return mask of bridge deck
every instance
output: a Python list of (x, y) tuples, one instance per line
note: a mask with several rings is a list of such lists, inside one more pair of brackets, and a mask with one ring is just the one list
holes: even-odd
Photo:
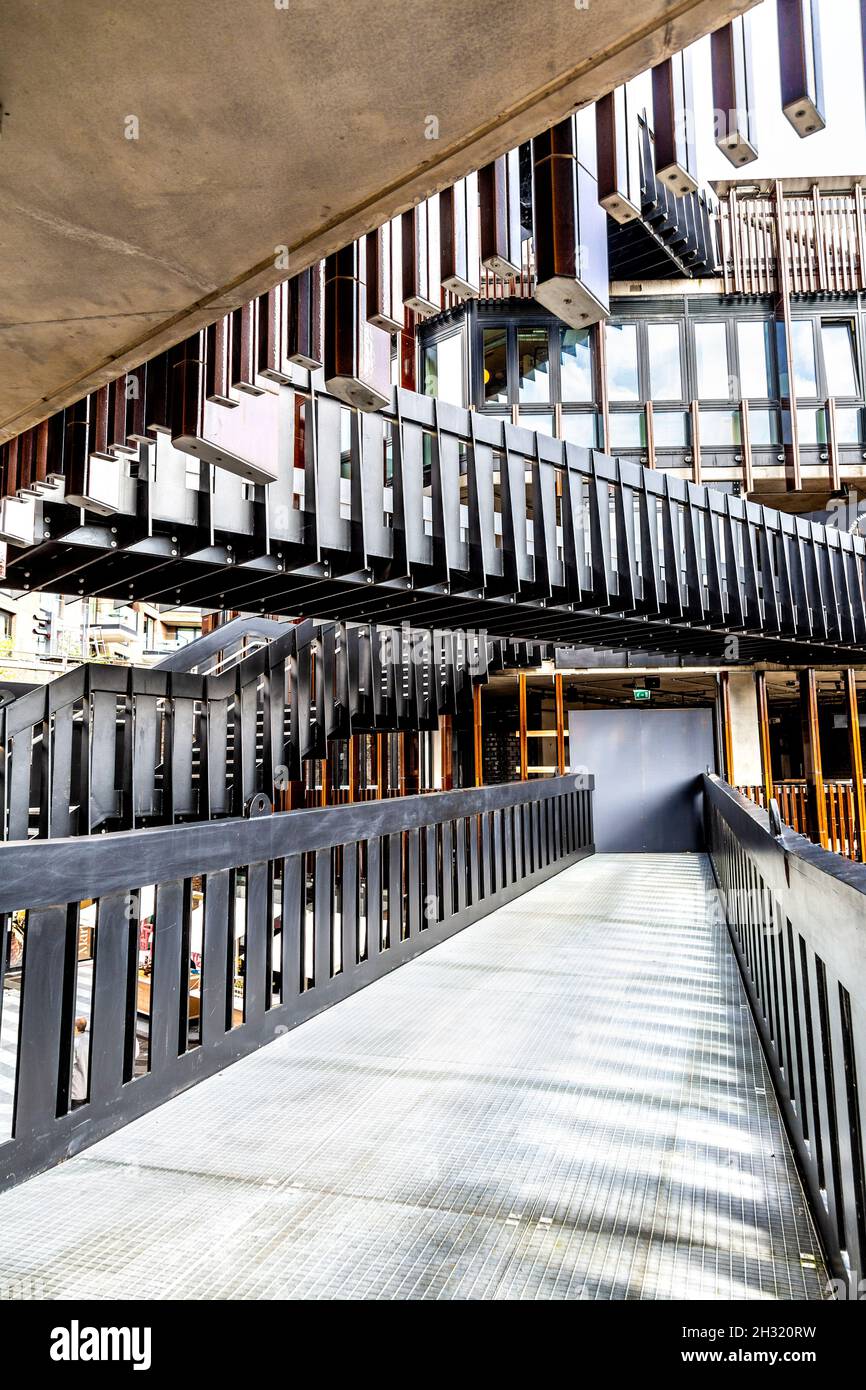
[(58, 1298), (390, 1297), (427, 1298), (820, 1298), (826, 1275), (725, 930), (711, 924), (709, 867), (694, 856), (598, 856), (572, 868), (418, 960), (62, 1166), (0, 1197), (0, 1295)]

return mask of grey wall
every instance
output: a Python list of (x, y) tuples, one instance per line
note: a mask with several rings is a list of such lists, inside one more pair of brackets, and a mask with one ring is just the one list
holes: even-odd
[(584, 767), (596, 775), (593, 808), (595, 845), (598, 852), (677, 852), (703, 849), (700, 810), (701, 774), (709, 767), (715, 769), (712, 709), (652, 709), (569, 711), (570, 754), (572, 771)]

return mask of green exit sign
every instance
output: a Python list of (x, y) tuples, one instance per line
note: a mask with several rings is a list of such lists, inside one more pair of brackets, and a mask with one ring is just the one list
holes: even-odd
[(633, 691), (634, 700), (640, 702), (650, 700), (652, 692), (648, 689), (636, 688)]

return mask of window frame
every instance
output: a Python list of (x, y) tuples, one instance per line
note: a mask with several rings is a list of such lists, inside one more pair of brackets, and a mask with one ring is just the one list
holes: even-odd
[[(449, 320), (439, 326), (419, 343), (418, 374), (422, 394), (426, 395), (426, 355), (432, 348), (438, 350), (441, 343), (456, 337), (461, 339), (461, 348), (462, 407), (465, 408), (470, 397), (468, 393), (470, 384), (468, 333), (466, 318), (462, 320)], [(429, 398), (442, 399), (437, 395)], [(437, 362), (437, 383), (439, 378)]]

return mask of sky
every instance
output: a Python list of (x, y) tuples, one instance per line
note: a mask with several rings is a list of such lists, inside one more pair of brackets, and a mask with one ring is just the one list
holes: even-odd
[(863, 45), (858, 0), (819, 0), (823, 57), (826, 130), (801, 140), (781, 112), (777, 47), (776, 0), (765, 0), (748, 12), (752, 35), (753, 70), (757, 95), (757, 128), (759, 159), (736, 171), (713, 142), (710, 41), (707, 37), (694, 46), (694, 82), (699, 171), (702, 182), (738, 175), (743, 178), (802, 176), (825, 174), (866, 176), (866, 103), (864, 99)]
[[(711, 43), (709, 35), (691, 47), (699, 183), (704, 184), (717, 179), (831, 175), (861, 175), (866, 179), (866, 104), (859, 0), (820, 0), (826, 129), (802, 140), (781, 112), (777, 28), (776, 0), (765, 0), (746, 13), (751, 31), (752, 64), (756, 98), (758, 160), (739, 168), (732, 165), (715, 145), (711, 69)], [(631, 84), (637, 108), (652, 109), (651, 75), (645, 72)]]

